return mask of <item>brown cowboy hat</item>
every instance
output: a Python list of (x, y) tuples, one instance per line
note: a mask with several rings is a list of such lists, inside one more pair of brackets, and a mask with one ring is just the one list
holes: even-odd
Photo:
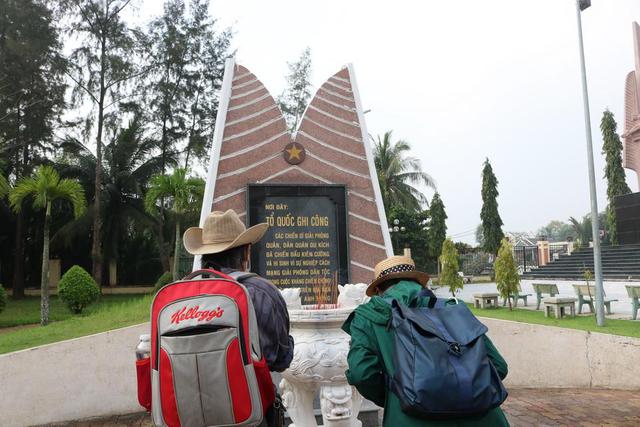
[(429, 275), (423, 272), (417, 271), (413, 259), (406, 256), (392, 256), (378, 263), (374, 269), (375, 280), (369, 285), (366, 291), (367, 296), (374, 296), (379, 285), (389, 280), (396, 279), (410, 279), (416, 281), (425, 287), (429, 279)]
[(211, 212), (206, 218), (203, 227), (192, 227), (186, 230), (183, 237), (184, 246), (189, 253), (194, 255), (211, 254), (219, 253), (230, 249), (248, 244), (253, 244), (259, 241), (268, 229), (267, 223), (263, 223), (255, 225), (247, 229), (234, 210), (229, 209), (225, 212), (217, 211)]

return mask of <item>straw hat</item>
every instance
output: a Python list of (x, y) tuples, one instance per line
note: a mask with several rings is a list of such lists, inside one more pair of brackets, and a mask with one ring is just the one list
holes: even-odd
[(234, 210), (229, 209), (225, 212), (217, 211), (212, 212), (206, 217), (203, 228), (196, 227), (192, 227), (186, 230), (183, 237), (184, 245), (186, 249), (189, 253), (194, 255), (211, 254), (219, 253), (230, 249), (248, 244), (253, 244), (257, 242), (261, 239), (268, 228), (267, 222), (259, 224), (247, 229)]
[(416, 270), (414, 262), (412, 258), (405, 256), (392, 256), (378, 263), (375, 267), (374, 271), (375, 279), (368, 287), (366, 291), (366, 296), (371, 296), (375, 295), (378, 286), (386, 281), (394, 279), (411, 279), (420, 283), (424, 288), (430, 278), (427, 274)]

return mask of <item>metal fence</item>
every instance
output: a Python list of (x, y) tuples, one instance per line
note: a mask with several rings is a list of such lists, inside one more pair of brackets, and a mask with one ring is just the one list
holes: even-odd
[(186, 254), (182, 254), (180, 258), (178, 267), (179, 277), (183, 277), (192, 272), (193, 262), (194, 257), (190, 255)]
[(484, 252), (473, 252), (459, 255), (459, 269), (466, 275), (476, 276), (489, 273), (492, 271), (494, 258), (492, 255)]
[(559, 255), (566, 255), (568, 252), (568, 245), (564, 243), (556, 244), (550, 244), (549, 247), (549, 257), (550, 261), (558, 260), (557, 259), (561, 256)]
[(515, 262), (518, 267), (520, 274), (527, 272), (534, 268), (537, 268), (539, 264), (538, 251), (538, 246), (519, 246), (513, 248), (513, 253)]

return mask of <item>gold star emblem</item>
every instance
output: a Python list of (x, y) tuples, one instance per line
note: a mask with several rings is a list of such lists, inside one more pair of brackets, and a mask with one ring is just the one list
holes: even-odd
[(289, 155), (289, 161), (293, 161), (295, 159), (299, 161), (301, 161), (300, 153), (302, 153), (303, 149), (298, 149), (295, 143), (293, 143), (290, 148), (285, 150)]

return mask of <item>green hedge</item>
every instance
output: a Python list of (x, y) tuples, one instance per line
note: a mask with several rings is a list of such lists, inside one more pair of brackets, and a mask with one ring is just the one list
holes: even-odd
[(89, 273), (80, 266), (74, 265), (61, 278), (59, 284), (59, 296), (65, 303), (71, 311), (77, 314), (81, 313), (84, 308), (97, 300), (100, 295), (100, 291), (96, 283)]
[(168, 272), (164, 272), (157, 280), (155, 285), (154, 292), (158, 292), (161, 288), (170, 283), (173, 282), (173, 277), (172, 273)]
[(2, 312), (6, 306), (7, 304), (7, 294), (2, 284), (0, 284), (0, 312)]

